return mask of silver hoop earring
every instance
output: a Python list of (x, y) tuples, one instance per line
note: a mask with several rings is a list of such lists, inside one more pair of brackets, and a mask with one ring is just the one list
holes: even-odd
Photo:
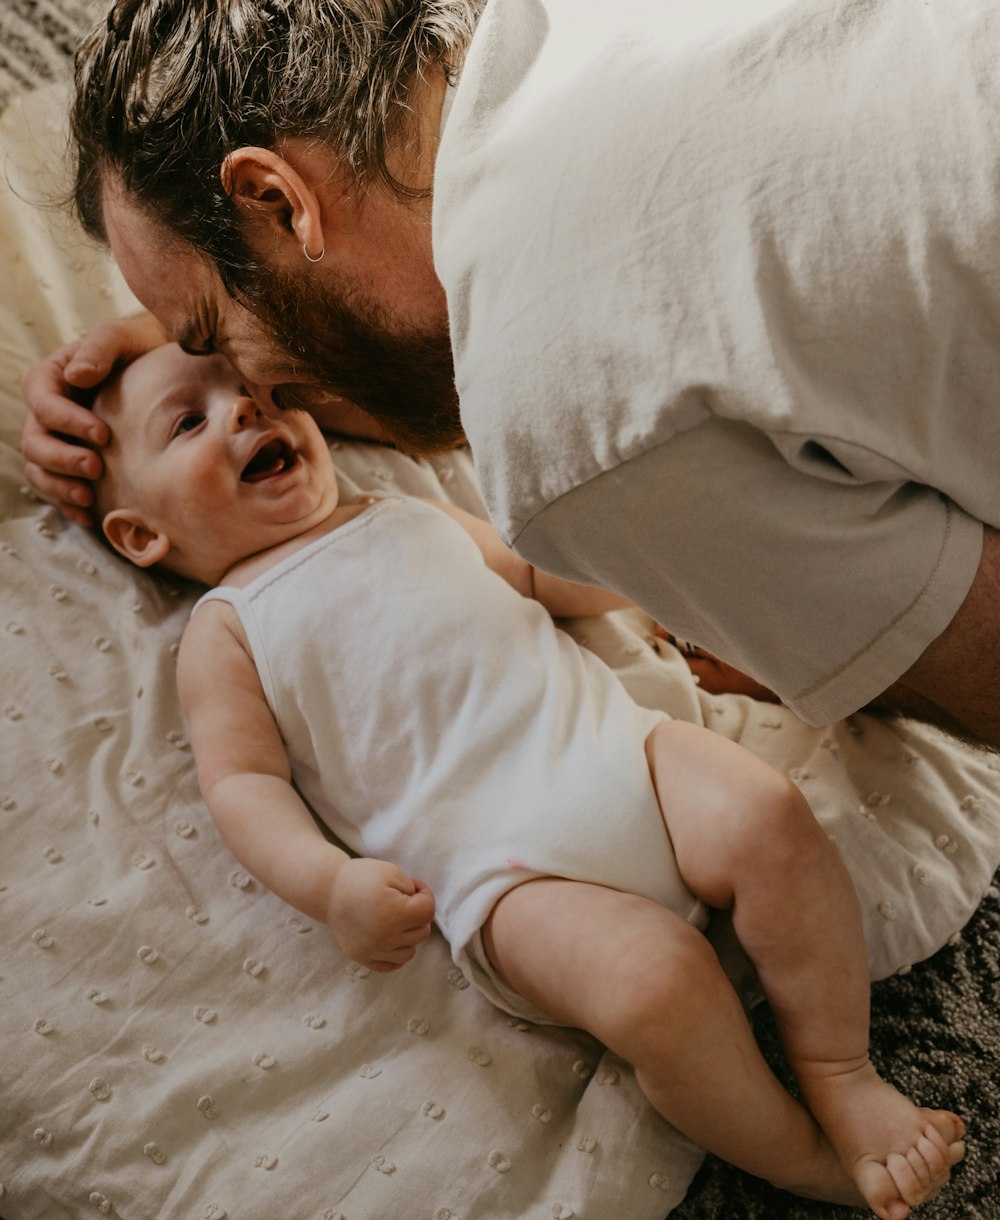
[(325, 246), (321, 251), (319, 255), (315, 257), (311, 256), (304, 242), (303, 244), (303, 253), (308, 262), (315, 264), (321, 262), (325, 255)]

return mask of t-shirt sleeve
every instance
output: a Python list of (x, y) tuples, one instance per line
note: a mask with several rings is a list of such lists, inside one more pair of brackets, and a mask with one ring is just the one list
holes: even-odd
[(839, 719), (863, 706), (903, 674), (950, 622), (973, 583), (982, 551), (982, 525), (935, 490), (907, 481), (859, 481), (835, 461), (814, 460), (812, 471), (791, 466), (768, 437), (747, 425), (714, 417), (575, 488), (532, 517), (515, 540), (515, 548), (533, 563), (571, 579), (607, 586), (627, 595), (671, 631), (702, 646), (771, 687), (807, 722), (817, 725)]

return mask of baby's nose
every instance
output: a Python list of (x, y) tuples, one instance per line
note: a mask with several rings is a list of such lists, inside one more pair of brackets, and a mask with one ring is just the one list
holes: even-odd
[(246, 393), (254, 402), (260, 414), (270, 418), (280, 416), (281, 410), (273, 396), (273, 386), (244, 380), (243, 387)]
[(230, 426), (232, 431), (237, 432), (251, 425), (260, 415), (259, 409), (252, 398), (242, 395), (234, 401), (230, 413)]

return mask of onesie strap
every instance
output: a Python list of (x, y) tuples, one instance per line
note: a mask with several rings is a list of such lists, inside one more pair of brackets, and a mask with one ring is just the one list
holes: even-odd
[(210, 601), (222, 601), (228, 603), (238, 610), (239, 604), (242, 599), (242, 590), (232, 587), (220, 586), (209, 590), (198, 599), (191, 612), (192, 617), (202, 605)]

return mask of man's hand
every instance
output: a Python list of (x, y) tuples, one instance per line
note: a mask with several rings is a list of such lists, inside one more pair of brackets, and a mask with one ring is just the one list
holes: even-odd
[(100, 384), (117, 364), (125, 363), (168, 340), (164, 331), (151, 315), (144, 314), (99, 325), (79, 340), (64, 345), (29, 370), (22, 379), (22, 390), (29, 410), (22, 432), (21, 444), (27, 480), (42, 497), (56, 504), (67, 517), (86, 526), (94, 523), (89, 509), (94, 496), (88, 482), (100, 476), (102, 465), (98, 453), (81, 445), (103, 445), (108, 441), (108, 427), (79, 402), (84, 393)]
[(415, 955), (417, 946), (429, 939), (436, 903), (427, 886), (393, 865), (379, 860), (362, 858), (349, 860), (339, 871), (332, 885), (327, 913), (327, 923), (341, 948), (353, 960), (378, 972), (388, 972), (399, 968)]

